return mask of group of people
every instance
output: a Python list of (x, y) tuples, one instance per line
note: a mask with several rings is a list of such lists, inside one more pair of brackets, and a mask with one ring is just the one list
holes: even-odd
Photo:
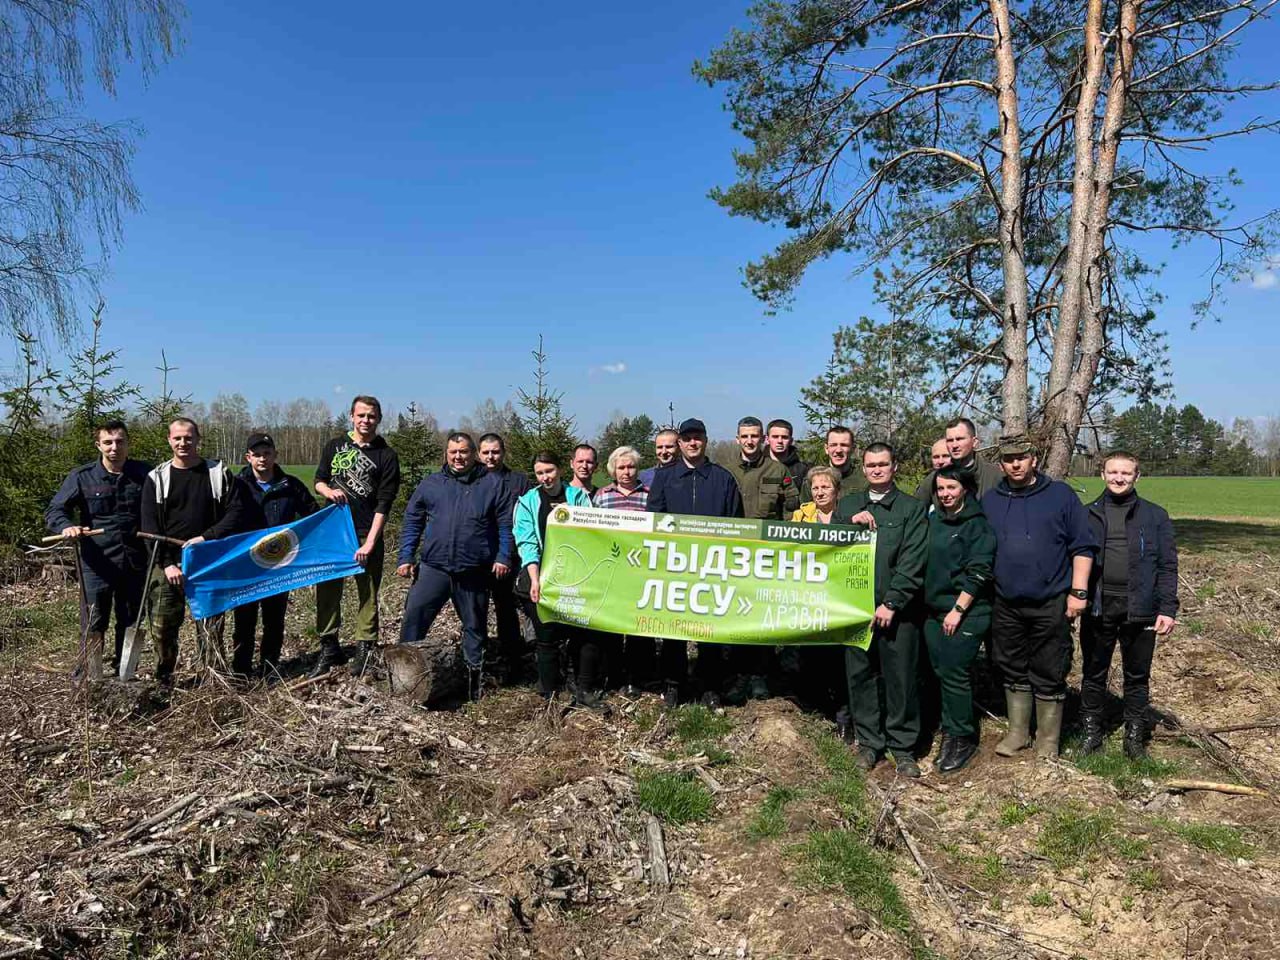
[[(978, 750), (978, 729), (973, 706), (973, 667), (983, 646), (1005, 692), (1009, 725), (995, 752), (1008, 757), (1034, 745), (1037, 757), (1057, 756), (1072, 652), (1072, 622), (1082, 618), (1084, 752), (1101, 749), (1107, 676), (1118, 644), (1124, 667), (1125, 750), (1133, 758), (1144, 755), (1149, 678), (1156, 639), (1172, 632), (1177, 612), (1177, 553), (1168, 513), (1137, 495), (1138, 459), (1116, 450), (1102, 461), (1106, 490), (1086, 507), (1072, 488), (1039, 472), (1036, 446), (1025, 437), (1004, 438), (995, 463), (979, 457), (976, 426), (965, 417), (952, 421), (932, 452), (933, 468), (912, 495), (897, 487), (898, 456), (888, 442), (867, 444), (856, 464), (852, 430), (832, 426), (825, 437), (826, 464), (811, 467), (799, 457), (788, 421), (745, 417), (737, 424), (738, 455), (727, 469), (710, 461), (703, 421), (691, 419), (654, 437), (655, 466), (641, 471), (641, 452), (623, 445), (607, 455), (608, 484), (595, 487), (598, 452), (586, 443), (575, 448), (566, 474), (554, 453), (538, 453), (529, 476), (506, 465), (502, 436), (450, 433), (441, 469), (421, 478), (408, 500), (401, 526), (395, 573), (410, 580), (399, 642), (420, 643), (447, 601), (459, 614), (470, 697), (482, 693), (489, 605), (493, 604), (505, 680), (517, 681), (527, 640), (533, 645), (539, 693), (552, 698), (564, 683), (561, 654), (567, 650), (574, 704), (607, 710), (602, 694), (612, 679), (629, 694), (656, 688), (670, 708), (694, 695), (710, 707), (766, 696), (786, 654), (803, 687), (833, 693), (865, 770), (890, 757), (900, 775), (918, 777), (923, 694), (940, 702), (942, 741), (934, 768), (944, 773), (964, 767)], [(543, 620), (538, 611), (547, 517), (557, 505), (860, 526), (876, 530), (873, 625), (870, 646), (784, 648), (699, 644), (691, 672), (686, 641), (609, 634)], [(170, 460), (153, 469), (129, 458), (128, 430), (120, 420), (103, 424), (96, 433), (100, 459), (71, 472), (46, 511), (50, 529), (81, 541), (84, 627), (99, 672), (109, 612), (115, 610), (114, 663), (147, 592), (160, 683), (172, 683), (185, 608), (180, 544), (291, 522), (319, 508), (309, 489), (280, 468), (269, 433), (250, 434), (240, 472), (201, 456), (198, 424), (180, 417), (169, 425)], [(325, 501), (349, 507), (358, 542), (354, 671), (364, 671), (377, 645), (385, 528), (401, 484), (399, 458), (378, 431), (383, 411), (376, 397), (361, 395), (351, 403), (351, 431), (325, 445), (313, 488)], [(278, 677), (287, 593), (235, 608), (231, 670), (239, 676)], [(317, 676), (346, 662), (340, 642), (343, 579), (316, 586)], [(161, 536), (150, 563), (137, 532)], [(258, 663), (253, 662), (258, 619), (263, 635)]]

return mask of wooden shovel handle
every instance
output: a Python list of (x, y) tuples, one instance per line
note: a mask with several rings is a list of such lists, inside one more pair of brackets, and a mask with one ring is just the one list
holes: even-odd
[(161, 535), (153, 534), (140, 531), (136, 534), (138, 538), (148, 540), (161, 542), (181, 547), (185, 545), (185, 541)]
[[(50, 543), (72, 538), (65, 538), (61, 533), (56, 535), (48, 536), (42, 538), (41, 543)], [(80, 536), (95, 536), (103, 534), (105, 529), (98, 528), (86, 531)]]

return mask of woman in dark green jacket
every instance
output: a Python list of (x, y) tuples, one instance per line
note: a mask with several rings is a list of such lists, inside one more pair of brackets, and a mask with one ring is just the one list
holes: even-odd
[(941, 686), (943, 740), (935, 769), (944, 773), (963, 768), (978, 750), (978, 731), (973, 711), (971, 666), (991, 626), (991, 592), (997, 539), (978, 502), (971, 478), (955, 467), (942, 467), (933, 475), (933, 495), (940, 508), (929, 514), (929, 547), (925, 583), (926, 608), (925, 635), (930, 657)]

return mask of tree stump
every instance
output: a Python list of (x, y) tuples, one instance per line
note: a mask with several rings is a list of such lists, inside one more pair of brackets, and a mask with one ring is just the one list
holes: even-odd
[(392, 695), (409, 702), (422, 705), (432, 705), (445, 701), (462, 697), (466, 692), (467, 672), (460, 645), (456, 638), (430, 638), (419, 644), (398, 644), (382, 648), (382, 653), (387, 667), (389, 688)]

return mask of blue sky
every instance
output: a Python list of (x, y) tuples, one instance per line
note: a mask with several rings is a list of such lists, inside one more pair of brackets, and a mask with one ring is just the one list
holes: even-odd
[[(353, 392), (375, 392), (396, 409), (416, 399), (449, 425), (488, 395), (501, 402), (529, 379), (531, 349), (544, 333), (553, 379), (584, 432), (592, 436), (612, 412), (702, 415), (715, 434), (728, 436), (739, 414), (798, 417), (798, 389), (823, 368), (835, 326), (875, 311), (866, 282), (849, 280), (847, 262), (814, 269), (791, 312), (771, 318), (741, 285), (740, 267), (781, 237), (770, 228), (728, 217), (705, 196), (711, 186), (731, 180), (734, 138), (718, 92), (694, 81), (689, 66), (744, 20), (745, 3), (714, 0), (642, 4), (378, 4), (353, 17), (348, 4), (193, 0), (185, 50), (146, 87), (126, 80), (116, 100), (94, 105), (107, 116), (137, 118), (147, 130), (133, 168), (146, 209), (130, 219), (104, 285), (108, 341), (123, 348), (127, 374), (153, 390), (161, 347), (178, 368), (177, 387), (207, 401), (219, 392), (241, 391), (251, 402), (321, 396), (340, 407)], [(1280, 285), (1270, 272), (1234, 290), (1220, 325), (1190, 333), (1191, 303), (1203, 293), (1204, 251), (1170, 252), (1163, 286), (1178, 398), (1220, 418), (1280, 413), (1273, 368), (1280, 351)], [(1273, 136), (1221, 147), (1221, 165), (1235, 164), (1249, 182), (1243, 207), (1257, 213), (1280, 205), (1272, 170)], [(1278, 36), (1272, 23), (1246, 53), (1244, 69), (1256, 79), (1274, 79), (1263, 52)]]

